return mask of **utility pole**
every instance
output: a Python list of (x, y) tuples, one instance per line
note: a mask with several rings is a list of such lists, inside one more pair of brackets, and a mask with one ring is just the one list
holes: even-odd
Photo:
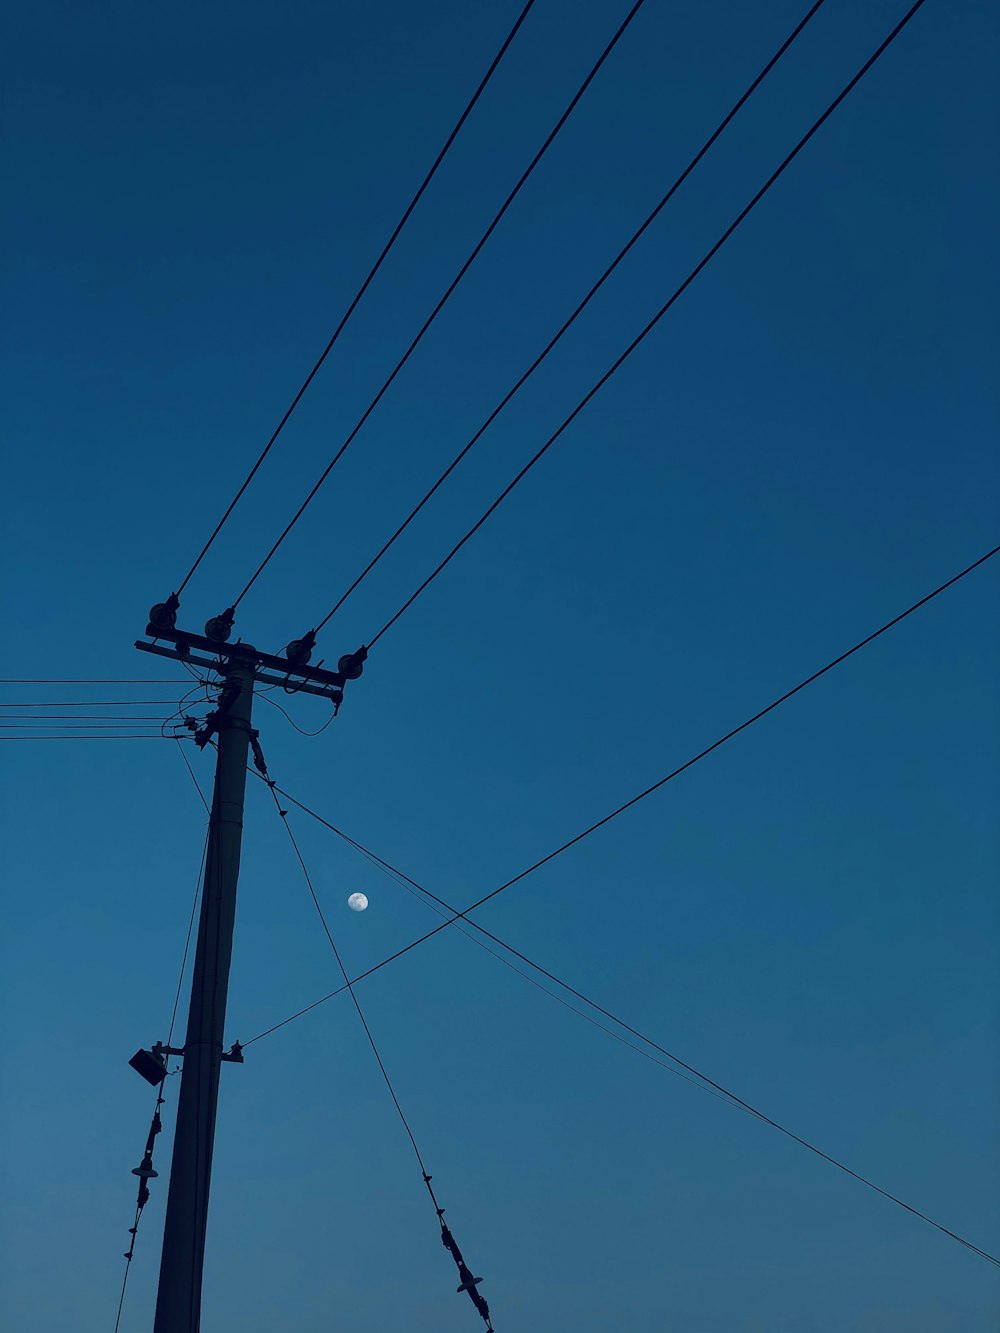
[(209, 1197), (235, 917), (254, 682), (254, 661), (232, 655), (225, 665), (225, 687), (219, 709), (217, 763), (196, 950), (173, 1149), (154, 1328), (154, 1333), (191, 1333), (199, 1327)]
[[(180, 1054), (183, 1061), (153, 1333), (199, 1333), (207, 1221), (222, 1061), (244, 1061), (238, 1043), (225, 1053), (224, 1033), (234, 929), (249, 749), (260, 755), (252, 725), (253, 688), (257, 680), (325, 697), (338, 709), (346, 680), (361, 676), (366, 649), (341, 657), (337, 673), (308, 666), (315, 635), (291, 642), (283, 658), (263, 653), (244, 643), (227, 644), (233, 613), (208, 621), (205, 637), (175, 630), (177, 598), (153, 607), (146, 632), (154, 642), (136, 641), (137, 649), (207, 668), (224, 678), (218, 705), (194, 739), (202, 748), (217, 735), (217, 759), (188, 1022), (183, 1050), (154, 1045), (151, 1052), (140, 1051), (130, 1063), (152, 1083), (163, 1082), (163, 1054)], [(210, 654), (196, 657), (192, 648)]]

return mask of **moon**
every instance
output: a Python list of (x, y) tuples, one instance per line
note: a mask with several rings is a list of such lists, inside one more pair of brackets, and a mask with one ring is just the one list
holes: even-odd
[(348, 896), (347, 902), (350, 909), (355, 912), (363, 912), (369, 907), (369, 901), (366, 895), (360, 892), (354, 892)]

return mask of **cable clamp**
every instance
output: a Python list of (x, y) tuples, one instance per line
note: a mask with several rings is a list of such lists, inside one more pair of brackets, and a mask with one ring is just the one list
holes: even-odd
[(273, 787), (273, 783), (269, 778), (266, 762), (259, 740), (259, 730), (250, 728), (249, 735), (249, 741), (253, 756), (253, 762), (261, 776)]

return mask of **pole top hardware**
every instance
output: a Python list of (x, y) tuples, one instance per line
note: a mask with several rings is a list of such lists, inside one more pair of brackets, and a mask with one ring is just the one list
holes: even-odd
[(232, 608), (208, 621), (205, 636), (176, 628), (176, 600), (171, 593), (171, 599), (152, 608), (145, 632), (150, 639), (165, 641), (173, 646), (136, 640), (135, 647), (143, 651), (200, 665), (221, 674), (235, 666), (246, 665), (253, 669), (257, 680), (275, 684), (293, 684), (298, 690), (328, 698), (337, 706), (342, 701), (345, 679), (357, 679), (364, 649), (341, 660), (343, 665), (350, 665), (350, 670), (333, 671), (307, 664), (315, 641), (311, 632), (289, 645), (285, 656), (266, 653), (240, 640), (230, 644), (227, 640), (232, 624)]
[(302, 636), (289, 642), (284, 651), (286, 659), (295, 667), (304, 667), (309, 662), (312, 650), (315, 646), (315, 629), (310, 629)]
[(229, 607), (219, 615), (208, 620), (205, 625), (205, 637), (217, 643), (226, 643), (230, 637), (235, 617), (235, 607)]
[(353, 681), (359, 678), (363, 672), (363, 667), (368, 655), (367, 646), (363, 645), (356, 652), (343, 655), (338, 661), (338, 669), (345, 679)]
[(157, 632), (172, 630), (176, 623), (176, 615), (180, 604), (178, 595), (172, 591), (165, 602), (154, 604), (151, 608), (149, 614), (150, 625), (154, 627)]
[(157, 1086), (162, 1083), (166, 1076), (165, 1060), (155, 1047), (152, 1051), (143, 1048), (136, 1052), (128, 1062), (131, 1067), (153, 1086)]

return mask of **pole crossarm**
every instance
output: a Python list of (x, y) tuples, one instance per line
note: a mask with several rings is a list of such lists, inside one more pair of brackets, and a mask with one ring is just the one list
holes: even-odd
[[(361, 674), (359, 669), (348, 676), (341, 671), (324, 670), (322, 661), (314, 666), (303, 660), (295, 661), (262, 651), (243, 641), (232, 643), (218, 641), (199, 634), (151, 622), (145, 632), (153, 642), (135, 640), (135, 647), (141, 651), (201, 666), (224, 675), (228, 665), (240, 664), (253, 669), (256, 680), (284, 685), (329, 698), (337, 705), (342, 701), (345, 680)], [(157, 640), (167, 640), (173, 647), (162, 646)], [(194, 656), (192, 648), (210, 656)], [(260, 672), (262, 667), (275, 674), (265, 675)]]

